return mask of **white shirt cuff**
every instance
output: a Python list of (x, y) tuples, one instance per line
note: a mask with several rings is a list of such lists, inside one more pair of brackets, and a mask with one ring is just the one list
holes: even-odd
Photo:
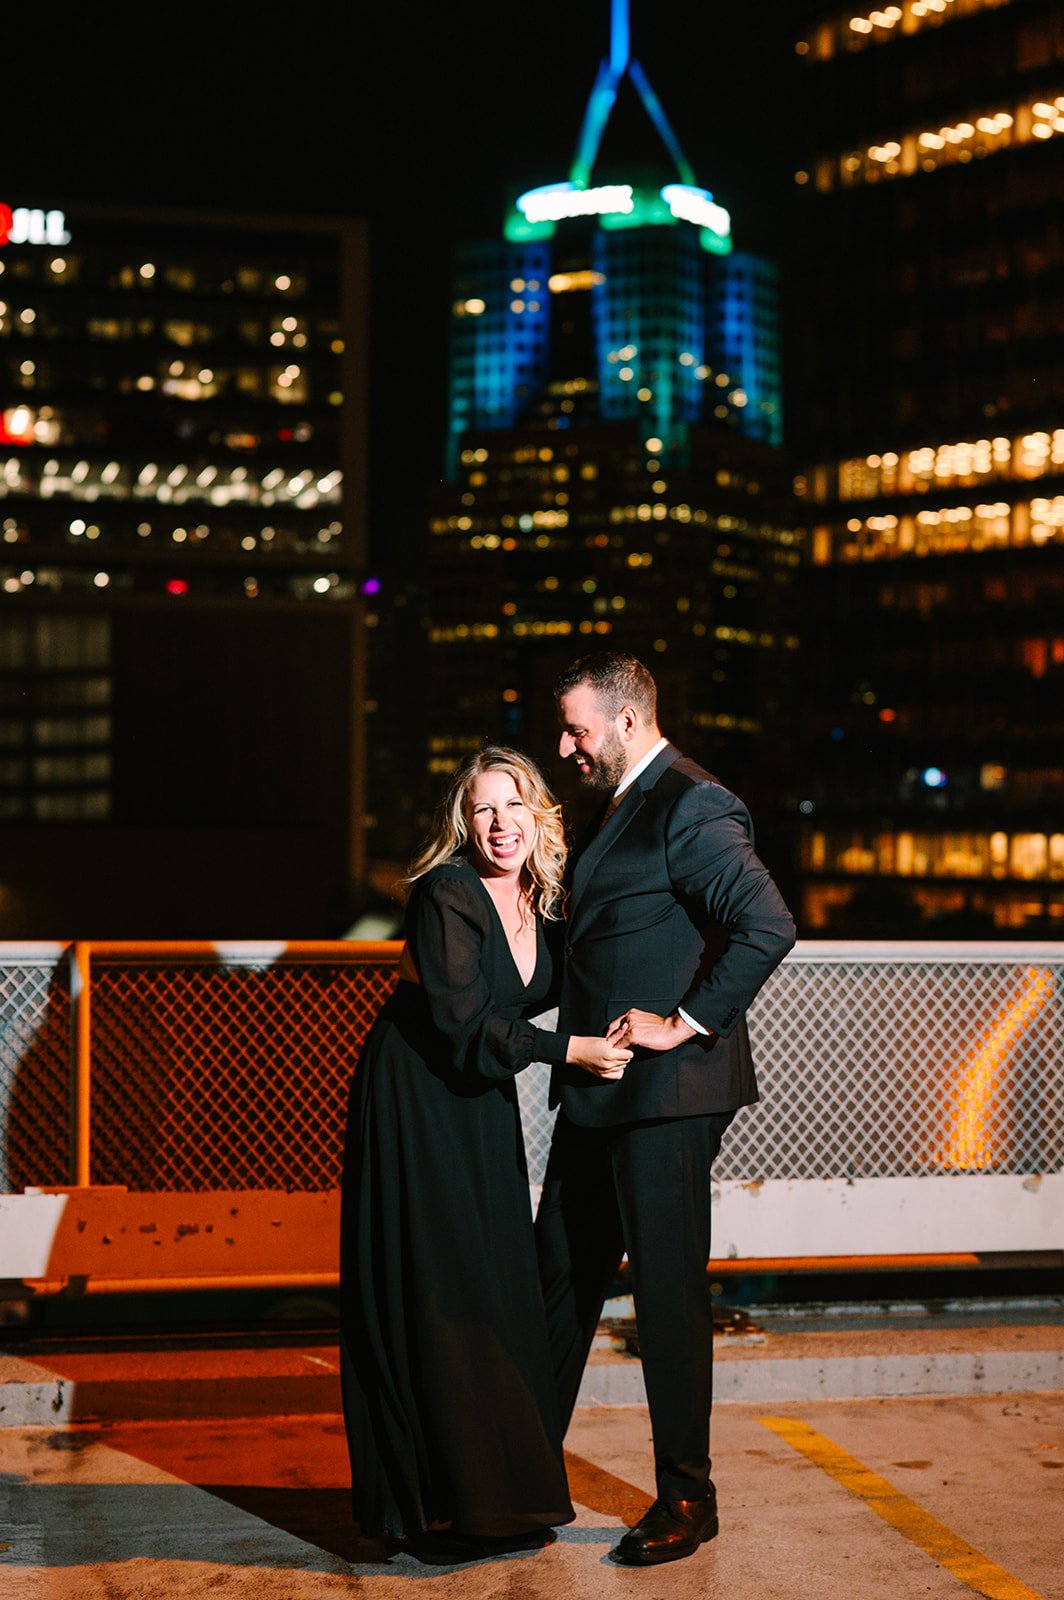
[(705, 1028), (679, 1006), (677, 1006), (677, 1013), (686, 1023), (698, 1033), (704, 1036), (708, 1036), (709, 1030)]

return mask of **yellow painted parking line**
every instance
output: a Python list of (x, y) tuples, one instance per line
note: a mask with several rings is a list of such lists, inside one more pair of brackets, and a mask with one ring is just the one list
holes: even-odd
[(861, 1500), (881, 1518), (977, 1594), (991, 1600), (1044, 1600), (1040, 1595), (979, 1552), (883, 1478), (807, 1424), (796, 1418), (766, 1416), (756, 1419)]

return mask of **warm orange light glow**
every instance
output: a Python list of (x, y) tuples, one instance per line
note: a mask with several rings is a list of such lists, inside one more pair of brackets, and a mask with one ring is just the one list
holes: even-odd
[(956, 1170), (969, 1171), (985, 1169), (1002, 1153), (994, 1148), (994, 1131), (990, 1118), (992, 1101), (1000, 1076), (1010, 1063), (1010, 1052), (1053, 993), (1053, 974), (1044, 968), (1028, 967), (1025, 976), (1026, 987), (1017, 1000), (995, 1020), (988, 1034), (961, 1077), (945, 1146), (936, 1158), (940, 1165)]
[(554, 274), (548, 279), (548, 287), (551, 293), (559, 293), (591, 289), (605, 282), (603, 273), (593, 270), (581, 270)]

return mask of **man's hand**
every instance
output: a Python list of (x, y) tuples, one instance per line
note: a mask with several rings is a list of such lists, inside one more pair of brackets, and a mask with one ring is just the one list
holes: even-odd
[(694, 1037), (697, 1032), (676, 1013), (667, 1017), (632, 1008), (609, 1024), (605, 1037), (611, 1043), (631, 1047), (640, 1047), (660, 1052), (669, 1050)]

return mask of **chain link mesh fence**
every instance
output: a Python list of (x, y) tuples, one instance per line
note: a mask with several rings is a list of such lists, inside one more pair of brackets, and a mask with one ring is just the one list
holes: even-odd
[(395, 963), (286, 961), (271, 966), (94, 963), (92, 1176), (95, 1183), (122, 1183), (137, 1191), (272, 1190), (316, 1192), (338, 1187), (348, 1091), (358, 1052), (395, 978)]
[[(714, 1166), (715, 1179), (745, 1182), (774, 1179), (891, 1178), (954, 1173), (1040, 1173), (1064, 1167), (1064, 953), (1035, 959), (898, 957), (891, 959), (790, 955), (757, 997), (748, 1017), (761, 1100), (737, 1116)], [(537, 1066), (519, 1080), (531, 1181), (541, 1183), (554, 1120), (547, 1104), (549, 1069)]]
[(761, 1093), (761, 1103), (736, 1119), (714, 1170), (719, 1179), (892, 1178), (954, 1173), (1040, 1173), (1064, 1166), (1064, 1053), (1061, 1049), (1064, 949), (1055, 960), (901, 958), (884, 960), (791, 957), (773, 976), (751, 1008), (749, 1022)]
[(69, 1167), (71, 1019), (69, 957), (65, 950), (49, 948), (39, 951), (16, 948), (0, 960), (0, 1192), (17, 1192), (30, 1185), (58, 1185), (66, 1181)]
[[(737, 1118), (715, 1167), (715, 1177), (736, 1180), (903, 1177), (925, 1174), (1032, 1173), (1060, 1170), (1064, 1162), (1064, 948), (1054, 954), (934, 958), (903, 950), (888, 959), (792, 954), (763, 989), (749, 1016), (762, 1100)], [(338, 1185), (348, 1087), (359, 1049), (396, 976), (393, 957), (365, 960), (353, 946), (349, 955), (253, 962), (180, 958), (94, 957), (92, 969), (92, 1181), (145, 1192), (254, 1189), (319, 1192)], [(66, 1181), (70, 1131), (70, 994), (67, 958), (0, 955), (0, 1191)], [(541, 1183), (554, 1119), (547, 1106), (548, 1070), (536, 1065), (517, 1080), (532, 1182)]]

